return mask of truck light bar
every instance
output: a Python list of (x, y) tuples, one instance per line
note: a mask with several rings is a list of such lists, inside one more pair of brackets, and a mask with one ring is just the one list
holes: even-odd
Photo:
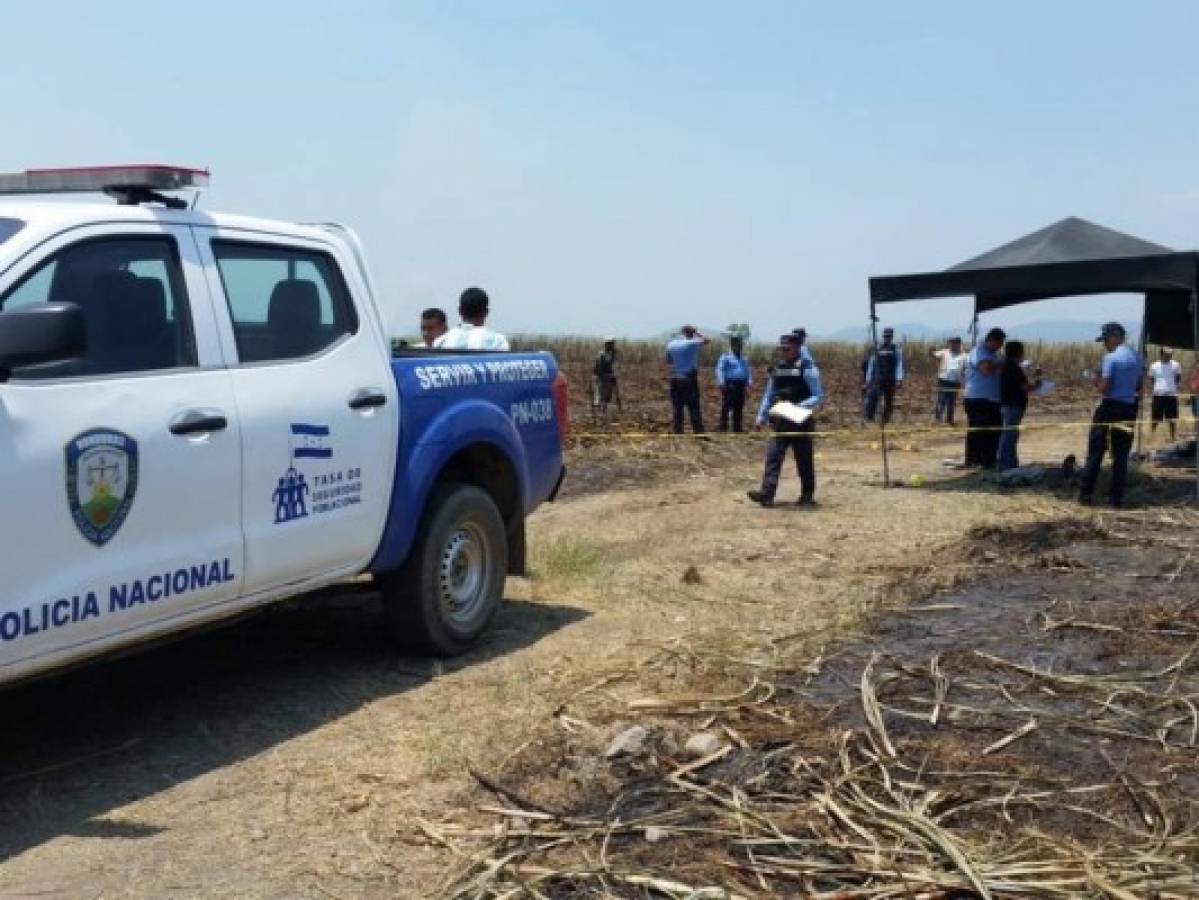
[(33, 169), (18, 173), (0, 174), (0, 195), (94, 192), (104, 193), (117, 199), (121, 203), (130, 205), (145, 202), (158, 202), (171, 207), (186, 207), (185, 203), (177, 198), (164, 197), (160, 192), (188, 189), (201, 189), (209, 186), (209, 171), (204, 169), (151, 164), (72, 168)]

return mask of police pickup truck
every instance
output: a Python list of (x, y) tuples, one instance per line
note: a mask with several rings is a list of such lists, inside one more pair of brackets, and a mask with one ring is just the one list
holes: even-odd
[[(442, 654), (460, 653), (481, 635), (502, 599), (506, 575), (524, 572), (524, 518), (541, 502), (553, 499), (564, 473), (565, 383), (549, 353), (392, 351), (359, 242), (351, 231), (338, 225), (297, 225), (194, 211), (174, 191), (206, 185), (207, 172), (156, 166), (24, 172), (0, 180), (0, 684), (211, 623), (357, 575), (371, 573), (382, 595), (386, 622), (398, 640)], [(119, 202), (32, 202), (17, 194), (103, 190)]]

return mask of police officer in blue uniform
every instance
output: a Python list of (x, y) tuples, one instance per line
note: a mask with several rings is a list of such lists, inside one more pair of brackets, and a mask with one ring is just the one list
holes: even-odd
[(777, 403), (785, 401), (814, 412), (821, 404), (823, 392), (819, 372), (814, 363), (801, 355), (802, 339), (793, 332), (781, 336), (779, 341), (780, 361), (770, 372), (767, 387), (757, 417), (756, 428), (760, 429), (769, 421), (776, 433), (768, 442), (764, 472), (761, 489), (748, 491), (748, 498), (764, 507), (773, 507), (781, 471), (788, 449), (794, 453), (802, 492), (797, 505), (814, 505), (816, 484), (812, 433), (816, 426), (812, 416), (798, 424), (778, 416), (771, 416), (769, 411)]
[(1138, 417), (1138, 402), (1144, 366), (1138, 354), (1125, 344), (1125, 329), (1119, 323), (1110, 322), (1103, 325), (1097, 342), (1103, 342), (1106, 352), (1100, 370), (1093, 379), (1102, 398), (1094, 414), (1088, 440), (1088, 454), (1080, 488), (1080, 503), (1091, 504), (1109, 439), (1112, 458), (1112, 470), (1109, 488), (1109, 502), (1114, 507), (1122, 506), (1130, 451), (1133, 445), (1134, 426)]
[(721, 355), (715, 367), (715, 378), (722, 397), (720, 416), (720, 432), (728, 432), (731, 419), (733, 433), (741, 433), (744, 407), (748, 389), (753, 384), (751, 364), (743, 356), (743, 338), (735, 335), (729, 339), (729, 351)]
[(798, 337), (800, 341), (800, 357), (813, 366), (817, 365), (807, 344), (807, 336), (806, 329), (802, 327), (798, 327), (792, 330), (792, 334)]

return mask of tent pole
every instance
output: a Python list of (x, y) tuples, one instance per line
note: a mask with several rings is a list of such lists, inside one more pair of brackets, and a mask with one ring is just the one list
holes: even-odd
[[(1144, 397), (1147, 379), (1142, 378), (1139, 383), (1141, 385), (1138, 398), (1137, 409), (1136, 434), (1136, 455), (1138, 459), (1143, 449)], [(1139, 339), (1139, 354), (1143, 367), (1146, 362), (1148, 295), (1145, 295), (1143, 309)]]
[[(1193, 289), (1191, 293), (1191, 304), (1193, 332), (1192, 336), (1193, 358), (1193, 365), (1199, 363), (1199, 292)], [(1197, 418), (1195, 426), (1196, 434), (1196, 458), (1195, 462), (1196, 478), (1196, 506), (1199, 506), (1199, 418)]]
[[(875, 413), (879, 413), (880, 433), (880, 441), (882, 453), (883, 473), (884, 488), (889, 488), (891, 484), (889, 473), (889, 462), (885, 418), (876, 407)], [(875, 304), (872, 297), (870, 311), (870, 323), (871, 341), (873, 349), (875, 364), (876, 368), (878, 364), (878, 332), (877, 325), (878, 319)], [(867, 390), (871, 389), (868, 384)]]
[[(969, 357), (963, 371), (962, 386), (960, 396), (963, 416), (966, 420), (966, 433), (964, 441), (963, 456), (964, 463), (969, 463), (969, 452), (971, 445), (971, 431), (970, 418), (966, 411), (966, 387), (965, 372), (969, 365)], [(977, 293), (972, 297), (973, 307), (973, 314), (970, 328), (971, 338), (971, 350), (973, 351), (978, 342), (979, 322), (979, 299)]]

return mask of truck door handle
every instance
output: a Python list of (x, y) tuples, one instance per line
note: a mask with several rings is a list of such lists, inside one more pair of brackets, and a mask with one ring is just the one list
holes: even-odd
[(353, 394), (347, 403), (352, 410), (360, 410), (381, 407), (385, 405), (387, 401), (386, 395), (381, 391), (374, 389), (361, 389)]
[(199, 410), (192, 410), (178, 415), (171, 420), (169, 427), (171, 433), (178, 436), (188, 436), (209, 433), (223, 430), (227, 428), (228, 424), (227, 418), (218, 412)]

